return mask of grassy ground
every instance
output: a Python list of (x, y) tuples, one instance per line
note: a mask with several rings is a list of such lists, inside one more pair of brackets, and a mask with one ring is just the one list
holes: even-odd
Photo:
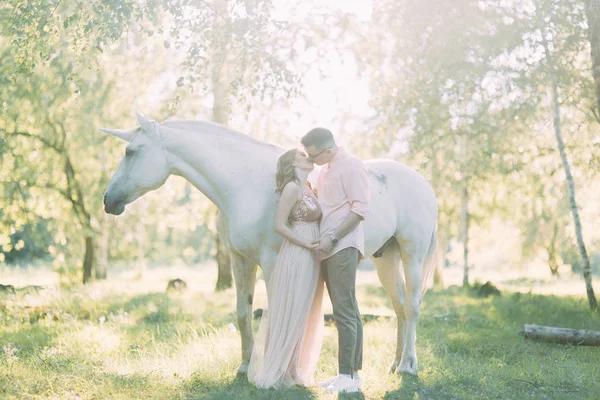
[[(334, 399), (337, 395), (327, 395), (319, 388), (295, 389), (282, 392), (259, 390), (234, 375), (240, 356), (240, 344), (235, 325), (233, 290), (215, 294), (212, 290), (214, 268), (207, 266), (196, 269), (163, 269), (146, 271), (147, 280), (135, 280), (130, 273), (119, 274), (109, 281), (69, 290), (46, 290), (33, 294), (0, 295), (0, 398), (113, 399), (283, 399)], [(424, 300), (419, 326), (417, 347), (420, 369), (418, 377), (387, 375), (386, 370), (393, 357), (395, 342), (395, 319), (372, 321), (365, 325), (364, 393), (360, 395), (346, 395), (339, 398), (398, 399), (597, 399), (600, 392), (600, 348), (548, 344), (526, 340), (517, 334), (527, 323), (600, 330), (600, 318), (589, 313), (585, 298), (566, 296), (560, 297), (504, 292), (502, 296), (482, 299), (454, 286), (448, 289), (428, 292)], [(362, 313), (391, 315), (390, 302), (369, 273), (363, 273), (358, 291)], [(335, 375), (336, 355), (336, 337), (334, 327), (328, 327), (317, 375), (318, 380)], [(167, 279), (181, 277), (188, 282), (188, 291), (180, 295), (165, 295)], [(260, 281), (257, 296), (258, 307), (264, 306), (264, 288)]]

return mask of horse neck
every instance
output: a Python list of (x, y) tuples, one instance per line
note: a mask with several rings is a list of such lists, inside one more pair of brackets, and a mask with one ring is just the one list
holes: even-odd
[(274, 175), (277, 157), (280, 152), (279, 148), (259, 142), (215, 124), (195, 123), (194, 130), (161, 127), (163, 142), (171, 167), (171, 173), (182, 177), (191, 183), (214, 203), (226, 215), (232, 215), (240, 202), (260, 201), (259, 196), (274, 191)]

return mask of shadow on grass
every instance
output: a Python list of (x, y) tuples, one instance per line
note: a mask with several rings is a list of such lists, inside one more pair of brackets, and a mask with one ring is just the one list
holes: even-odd
[(120, 326), (121, 330), (126, 333), (126, 337), (135, 339), (134, 345), (155, 342), (166, 344), (170, 343), (179, 344), (182, 339), (191, 337), (192, 331), (201, 336), (209, 332), (214, 332), (231, 324), (237, 325), (234, 313), (226, 312), (223, 307), (215, 306), (211, 299), (206, 299), (202, 297), (170, 295), (160, 292), (137, 295), (127, 299), (117, 299), (107, 305), (106, 312), (109, 319), (112, 313), (117, 318), (125, 313), (131, 322)]
[(190, 309), (190, 299), (187, 300), (177, 296), (171, 296), (161, 292), (156, 292), (147, 294), (135, 296), (124, 302), (114, 302), (109, 305), (107, 312), (117, 314), (122, 312), (126, 312), (132, 315), (137, 315), (137, 324), (167, 324), (171, 322), (191, 322), (196, 319), (210, 322), (213, 327), (220, 327), (226, 325), (231, 322), (235, 322), (235, 313), (230, 310), (219, 309), (215, 311), (210, 299), (201, 298), (195, 299), (191, 302), (193, 307), (194, 302), (206, 302), (202, 306), (196, 309)]
[(425, 385), (418, 376), (408, 374), (404, 374), (402, 377), (401, 385), (399, 389), (387, 392), (384, 396), (384, 399), (388, 400), (421, 399), (454, 399), (457, 397), (444, 392), (443, 387), (440, 385), (430, 386), (432, 385)]
[(425, 295), (422, 310), (422, 318), (429, 318), (434, 314), (434, 318), (440, 318), (439, 311), (446, 311), (446, 316), (451, 315), (473, 320), (486, 320), (491, 326), (506, 326), (530, 324), (559, 325), (569, 325), (573, 328), (580, 329), (600, 329), (600, 313), (590, 313), (586, 298), (580, 297), (544, 295), (538, 295), (504, 291), (501, 296), (481, 297), (471, 290), (454, 286), (440, 291), (430, 291)]
[(197, 399), (221, 399), (225, 400), (240, 399), (270, 399), (274, 400), (285, 399), (316, 399), (318, 396), (307, 388), (299, 387), (295, 387), (283, 390), (268, 389), (260, 389), (249, 383), (245, 376), (237, 376), (234, 378), (221, 381), (208, 380), (204, 377), (195, 375), (183, 385), (183, 398), (188, 400)]
[(0, 352), (2, 351), (2, 347), (9, 344), (18, 349), (18, 356), (27, 358), (36, 354), (42, 349), (48, 346), (57, 335), (56, 333), (51, 333), (47, 327), (36, 324), (26, 327), (21, 327), (16, 331), (0, 332)]
[(141, 374), (130, 374), (122, 375), (111, 373), (102, 373), (99, 377), (103, 384), (103, 389), (109, 392), (113, 391), (116, 393), (123, 392), (123, 390), (136, 390), (143, 391), (151, 385), (151, 374), (139, 375)]
[[(505, 285), (512, 285), (514, 286), (519, 285), (523, 285), (527, 286), (545, 284), (552, 281), (554, 279), (542, 279), (527, 277), (521, 277), (521, 278), (502, 280), (498, 281)], [(560, 278), (554, 278), (557, 282)]]
[(510, 293), (501, 298), (495, 299), (491, 306), (496, 308), (500, 317), (508, 322), (512, 322), (519, 325), (530, 324), (537, 324), (569, 327), (577, 329), (600, 329), (600, 314), (596, 313), (591, 313), (586, 299), (572, 297), (535, 295), (516, 293)]
[(365, 400), (363, 393), (359, 392), (357, 393), (340, 393), (337, 395), (337, 399), (340, 400)]
[(126, 301), (110, 303), (107, 309), (107, 313), (114, 313), (125, 312), (130, 313), (136, 310), (149, 307), (150, 305), (154, 305), (159, 308), (164, 307), (168, 307), (169, 297), (164, 293), (157, 292), (134, 296)]

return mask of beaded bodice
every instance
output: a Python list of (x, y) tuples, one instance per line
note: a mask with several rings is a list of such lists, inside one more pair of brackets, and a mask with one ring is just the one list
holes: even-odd
[(302, 198), (293, 208), (288, 218), (288, 222), (292, 223), (297, 221), (300, 222), (306, 222), (310, 223), (315, 222), (319, 222), (322, 214), (321, 210), (316, 197), (311, 191), (305, 188), (302, 192)]

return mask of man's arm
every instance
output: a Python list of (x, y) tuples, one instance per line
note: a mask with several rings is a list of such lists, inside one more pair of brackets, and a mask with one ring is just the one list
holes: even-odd
[(333, 232), (333, 236), (337, 239), (341, 239), (357, 227), (358, 225), (364, 218), (354, 212), (350, 212), (341, 225)]
[(326, 250), (332, 249), (333, 245), (332, 241), (334, 238), (339, 240), (355, 229), (358, 224), (365, 218), (368, 212), (370, 200), (368, 177), (368, 173), (366, 168), (362, 162), (353, 168), (347, 173), (343, 174), (341, 178), (346, 195), (351, 204), (351, 211), (342, 223), (330, 236), (322, 237), (319, 249)]

